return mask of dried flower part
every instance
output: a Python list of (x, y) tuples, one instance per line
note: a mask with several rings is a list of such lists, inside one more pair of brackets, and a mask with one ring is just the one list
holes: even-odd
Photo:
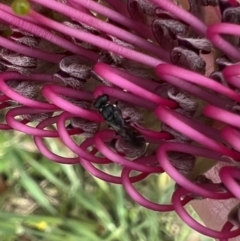
[(173, 19), (157, 19), (153, 21), (152, 26), (153, 33), (160, 46), (167, 49), (167, 50), (171, 50), (175, 45), (175, 40), (177, 39), (177, 35), (185, 36), (187, 34), (189, 27), (185, 24), (177, 20)]
[(37, 47), (39, 44), (41, 39), (36, 37), (29, 36), (25, 36), (18, 32), (19, 33), (13, 33), (13, 34), (9, 36), (9, 38), (21, 44), (23, 44), (30, 47)]
[(142, 123), (143, 121), (143, 114), (138, 111), (137, 108), (136, 108), (125, 103), (121, 101), (118, 101), (117, 104), (118, 108), (120, 109), (122, 113), (122, 117), (126, 120), (132, 123)]
[(10, 27), (12, 32), (14, 33), (18, 33), (24, 35), (22, 36), (27, 36), (34, 37), (34, 35), (33, 34), (19, 28), (12, 26)]
[(229, 212), (228, 217), (228, 221), (230, 221), (234, 226), (239, 227), (240, 227), (240, 204), (237, 205)]
[[(85, 25), (81, 23), (81, 24), (75, 21), (64, 21), (63, 24), (71, 28), (77, 29), (82, 31), (91, 33), (97, 35), (101, 34), (99, 33), (101, 32), (96, 29), (91, 27), (92, 26)], [(94, 51), (98, 51), (99, 49), (95, 46), (86, 42), (81, 41), (73, 37), (71, 37), (72, 42), (78, 45)]]
[(206, 64), (205, 62), (199, 55), (192, 51), (188, 49), (181, 47), (176, 47), (171, 51), (170, 58), (172, 63), (176, 65), (193, 71), (204, 75), (206, 70)]
[(66, 96), (58, 95), (60, 96), (64, 99), (77, 106), (81, 108), (88, 109), (89, 109), (91, 105), (92, 104), (86, 101), (81, 100), (74, 98)]
[(168, 94), (169, 98), (177, 102), (182, 109), (188, 112), (194, 112), (196, 111), (198, 107), (198, 103), (196, 98), (189, 94), (185, 92), (177, 90), (177, 88), (173, 87), (168, 90)]
[(193, 117), (194, 113), (194, 112), (187, 111), (181, 108), (177, 108), (176, 110), (175, 108), (175, 112), (176, 112), (182, 115), (190, 118)]
[(155, 11), (156, 16), (161, 19), (167, 19), (165, 20), (170, 19), (174, 19), (176, 20), (175, 16), (170, 13), (169, 12), (164, 10), (160, 8), (157, 8)]
[(146, 142), (143, 142), (142, 145), (137, 145), (139, 146), (133, 145), (135, 144), (131, 142), (127, 142), (121, 138), (117, 139), (114, 139), (111, 143), (111, 147), (117, 152), (124, 155), (125, 156), (129, 158), (134, 159), (140, 157), (145, 154), (146, 148)]
[(151, 21), (155, 16), (156, 15), (155, 12), (158, 6), (148, 0), (128, 0), (127, 3), (128, 11), (130, 15), (134, 20), (149, 24), (151, 23)]
[(231, 5), (229, 1), (223, 0), (218, 0), (219, 4), (219, 7), (222, 14), (223, 16), (224, 11), (229, 8), (231, 7)]
[(202, 20), (204, 19), (204, 11), (202, 3), (202, 1), (200, 0), (201, 1), (197, 0), (188, 0), (189, 4), (189, 12), (193, 14), (196, 17)]
[(203, 6), (211, 6), (215, 7), (218, 6), (218, 0), (201, 0), (202, 7)]
[(227, 22), (231, 23), (240, 24), (240, 7), (229, 7), (231, 8), (227, 8), (223, 13), (223, 17), (222, 15), (223, 22)]
[(67, 56), (62, 59), (59, 64), (59, 68), (64, 72), (68, 74), (73, 77), (75, 77), (81, 79), (87, 79), (91, 77), (91, 75), (92, 63), (83, 58), (82, 58), (79, 56), (74, 55), (72, 56)]
[(38, 96), (40, 92), (41, 85), (39, 85), (33, 82), (27, 81), (22, 81), (8, 80), (10, 81), (6, 81), (7, 85), (13, 89), (15, 91), (23, 96), (28, 98), (31, 99), (36, 99)]
[(173, 166), (182, 173), (186, 175), (187, 174), (192, 170), (195, 165), (196, 159), (196, 157), (192, 155), (184, 153), (178, 152), (172, 152), (168, 153), (169, 158)]
[(101, 32), (97, 29), (93, 27), (83, 23), (73, 20), (69, 21), (63, 21), (62, 23), (67, 26), (71, 28), (72, 28), (84, 31), (85, 32), (91, 33), (97, 35), (99, 35)]
[(174, 86), (168, 83), (162, 83), (160, 84), (156, 87), (156, 88), (154, 92), (160, 96), (165, 98), (169, 98), (169, 97), (168, 93), (169, 89), (173, 87)]
[(225, 80), (221, 71), (215, 71), (211, 73), (209, 77), (210, 78), (217, 81), (218, 82), (224, 85), (224, 86), (228, 86), (228, 84)]
[[(100, 56), (98, 60), (98, 62), (103, 62), (109, 64), (113, 64), (117, 66), (121, 66), (126, 60), (125, 58), (119, 55), (115, 54), (114, 53), (109, 51), (103, 50), (102, 52), (101, 50)], [(108, 39), (115, 43), (126, 48), (133, 49), (134, 49), (133, 45), (130, 44), (115, 37), (110, 35), (107, 35)]]
[(187, 142), (191, 142), (191, 139), (184, 135), (178, 132), (167, 125), (163, 123), (161, 123), (161, 129), (164, 131), (168, 132), (173, 135), (175, 140), (172, 141), (177, 142), (184, 143)]
[(15, 53), (6, 49), (1, 49), (0, 54), (0, 58), (4, 60), (13, 65), (26, 68), (36, 68), (37, 66), (37, 60), (31, 57), (25, 56), (21, 54)]
[(1, 60), (0, 63), (0, 72), (3, 72), (7, 70), (7, 66), (5, 66), (5, 65), (1, 63)]
[(224, 68), (233, 64), (231, 60), (230, 60), (225, 56), (221, 57), (216, 59), (216, 64), (218, 65), (219, 69), (219, 70), (223, 70)]
[(102, 78), (98, 75), (92, 70), (91, 73), (91, 77), (92, 77), (98, 81), (99, 81), (105, 85), (108, 86), (113, 86), (113, 84), (112, 83), (107, 81), (103, 78)]
[(35, 69), (31, 68), (27, 68), (14, 65), (10, 64), (9, 63), (5, 61), (0, 59), (0, 65), (2, 65), (8, 70), (12, 71), (16, 71), (22, 74), (23, 75), (29, 76), (33, 71)]
[(150, 80), (158, 82), (159, 80), (155, 75), (153, 69), (138, 63), (128, 60), (127, 60), (122, 64), (122, 68), (126, 71), (136, 76), (146, 79), (147, 80), (145, 81)]
[(181, 47), (184, 47), (197, 53), (198, 54), (202, 53), (203, 54), (207, 54), (211, 53), (212, 46), (209, 40), (205, 39), (189, 38), (185, 38), (179, 35), (177, 37), (178, 41), (178, 45)]
[(75, 128), (79, 128), (85, 132), (85, 137), (91, 137), (96, 133), (99, 131), (99, 123), (94, 122), (86, 120), (82, 118), (76, 117), (72, 118), (71, 117), (70, 123), (71, 121), (71, 125)]
[(86, 82), (85, 80), (80, 79), (72, 77), (65, 73), (61, 71), (58, 71), (57, 73), (53, 75), (53, 76), (62, 80), (64, 84), (68, 87), (70, 87), (74, 89), (82, 89), (84, 86)]
[(44, 113), (32, 114), (28, 114), (22, 115), (22, 118), (28, 120), (32, 122), (40, 122), (51, 117), (52, 117), (53, 113), (49, 112), (48, 113)]

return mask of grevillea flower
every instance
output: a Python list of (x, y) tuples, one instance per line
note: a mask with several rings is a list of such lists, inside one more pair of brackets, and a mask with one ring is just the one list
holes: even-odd
[[(240, 97), (239, 93), (240, 57), (240, 6), (237, 0), (188, 0), (182, 1), (160, 0), (107, 0), (101, 1), (57, 0), (16, 0), (12, 8), (5, 4), (0, 4), (0, 93), (1, 109), (7, 109), (6, 122), (0, 124), (2, 130), (14, 129), (32, 136), (39, 151), (51, 161), (67, 164), (80, 164), (91, 174), (110, 183), (121, 184), (131, 198), (144, 207), (160, 212), (175, 211), (185, 223), (200, 233), (223, 241), (240, 235), (240, 214), (238, 205), (224, 217), (225, 223), (220, 231), (205, 227), (198, 223), (185, 211), (184, 206), (193, 200), (202, 203), (204, 199), (229, 201), (233, 198), (240, 199), (240, 175), (239, 166), (240, 154), (239, 109)], [(152, 173), (161, 175), (165, 171), (176, 183), (176, 188), (172, 196), (172, 203), (168, 204), (153, 203), (145, 198), (134, 188), (133, 183), (140, 181)], [(59, 138), (77, 156), (73, 158), (62, 157), (50, 151), (44, 143), (43, 138)], [(223, 164), (217, 169), (218, 181), (212, 180), (210, 175), (203, 175), (211, 166), (210, 159)], [(120, 177), (104, 172), (100, 167), (107, 164), (114, 164), (122, 168)], [(73, 135), (81, 136), (81, 144), (74, 141)], [(56, 123), (57, 129), (46, 128)], [(135, 176), (130, 175), (131, 171), (140, 172)], [(36, 128), (28, 124), (33, 122), (37, 123)], [(97, 105), (96, 100), (104, 102)]]

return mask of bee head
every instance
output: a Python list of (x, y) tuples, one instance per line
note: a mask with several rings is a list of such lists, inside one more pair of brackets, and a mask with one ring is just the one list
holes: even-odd
[(99, 109), (106, 105), (109, 100), (109, 96), (105, 94), (103, 95), (102, 95), (98, 97), (97, 98), (94, 102), (94, 104), (93, 104), (96, 109)]

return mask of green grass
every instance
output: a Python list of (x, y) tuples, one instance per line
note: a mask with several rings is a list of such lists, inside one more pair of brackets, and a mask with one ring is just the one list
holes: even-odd
[[(9, 178), (10, 188), (0, 198), (0, 241), (57, 241), (61, 240), (72, 241), (144, 241), (208, 241), (213, 240), (194, 232), (188, 227), (173, 213), (160, 213), (151, 211), (144, 208), (132, 201), (121, 186), (108, 184), (91, 176), (79, 165), (62, 165), (49, 161), (39, 154), (30, 138), (16, 132), (2, 132), (0, 136), (0, 173), (6, 173)], [(165, 203), (169, 202), (173, 184), (167, 175), (152, 175), (135, 187), (153, 201)], [(71, 152), (63, 147), (59, 141), (54, 140), (49, 142), (52, 150), (60, 155), (71, 156)], [(110, 167), (105, 169), (117, 172)]]

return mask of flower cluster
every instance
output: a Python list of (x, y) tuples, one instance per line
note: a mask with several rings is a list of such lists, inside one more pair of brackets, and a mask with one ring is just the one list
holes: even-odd
[[(207, 198), (217, 200), (221, 199), (240, 198), (239, 172), (238, 165), (240, 158), (239, 105), (240, 101), (239, 88), (240, 67), (237, 63), (240, 59), (239, 45), (240, 29), (240, 7), (236, 0), (191, 0), (181, 1), (159, 0), (106, 0), (102, 1), (58, 0), (30, 0), (31, 5), (25, 0), (17, 0), (13, 5), (14, 10), (25, 15), (16, 14), (8, 5), (0, 4), (0, 92), (1, 110), (6, 109), (5, 123), (0, 124), (2, 130), (14, 129), (32, 136), (37, 147), (42, 154), (53, 161), (66, 164), (80, 164), (91, 174), (105, 181), (122, 185), (131, 198), (144, 207), (160, 212), (174, 211), (191, 227), (201, 233), (222, 241), (240, 235), (240, 229), (233, 228), (240, 225), (239, 208), (234, 208), (226, 218), (226, 222), (221, 231), (215, 231), (198, 223), (185, 211), (184, 206), (192, 200)], [(153, 203), (145, 198), (134, 188), (133, 183), (140, 181), (152, 174), (162, 174), (165, 171), (176, 183), (176, 188), (172, 196), (172, 203), (168, 205)], [(199, 170), (197, 177), (190, 177), (200, 156), (202, 159), (201, 165), (207, 167), (209, 159), (229, 164), (219, 170), (220, 183), (214, 183)], [(51, 152), (44, 143), (44, 138), (59, 138), (77, 156), (73, 158), (65, 158)], [(115, 176), (104, 172), (101, 165), (114, 164), (121, 166), (121, 176)], [(109, 100), (98, 109), (94, 108), (94, 100), (106, 95)], [(208, 25), (206, 11), (211, 11), (217, 20), (215, 24)], [(73, 138), (74, 134), (82, 137), (79, 145)], [(135, 176), (130, 175), (131, 171), (140, 172)], [(47, 128), (56, 124), (56, 129)], [(32, 123), (38, 123), (33, 128)]]

